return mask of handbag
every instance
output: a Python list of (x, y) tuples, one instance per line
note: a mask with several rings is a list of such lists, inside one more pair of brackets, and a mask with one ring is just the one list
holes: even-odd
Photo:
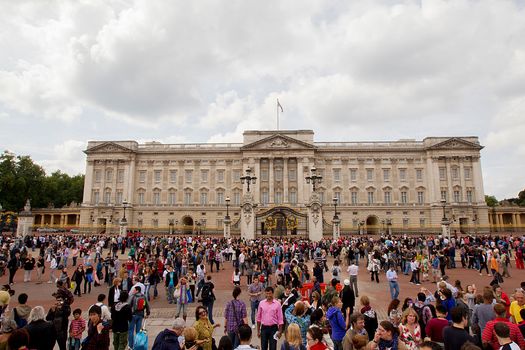
[(187, 301), (188, 303), (192, 303), (193, 301), (192, 295), (191, 294), (191, 290), (188, 289), (186, 292), (187, 296)]
[(134, 343), (133, 350), (148, 350), (148, 336), (146, 328), (145, 330), (146, 324), (145, 326), (146, 322), (144, 320), (141, 330), (135, 335), (134, 339)]

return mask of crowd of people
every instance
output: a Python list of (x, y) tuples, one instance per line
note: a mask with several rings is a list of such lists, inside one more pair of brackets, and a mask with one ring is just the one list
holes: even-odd
[[(254, 342), (263, 350), (276, 350), (278, 342), (282, 343), (281, 350), (440, 349), (525, 349), (525, 283), (512, 286), (509, 296), (503, 290), (502, 285), (516, 284), (517, 279), (507, 280), (512, 275), (521, 278), (525, 237), (464, 236), (451, 238), (422, 236), (349, 237), (317, 242), (294, 238), (246, 240), (188, 236), (122, 237), (71, 235), (37, 235), (20, 241), (1, 236), (0, 275), (8, 274), (0, 296), (1, 314), (0, 349), (52, 349), (57, 343), (60, 349), (109, 349), (111, 333), (114, 350), (139, 349), (144, 345), (143, 322), (150, 314), (156, 299), (163, 294), (175, 311), (174, 327), (154, 335), (153, 349), (227, 350), (232, 349), (249, 350)], [(18, 270), (24, 270), (23, 283), (56, 284), (55, 305), (46, 312), (42, 306), (30, 307), (31, 295), (20, 293), (15, 307), (13, 286)], [(213, 274), (226, 268), (231, 271), (232, 299), (220, 306), (224, 313), (224, 337), (215, 345), (214, 330), (222, 326), (213, 319), (216, 296)], [(370, 276), (370, 283), (389, 290), (391, 301), (376, 308), (372, 299), (359, 291), (361, 269), (366, 269)], [(480, 289), (467, 281), (450, 281), (447, 272), (459, 267), (491, 276)], [(411, 284), (422, 286), (415, 295), (399, 299), (401, 294), (399, 277), (409, 275)], [(75, 300), (87, 296), (94, 302), (86, 311), (74, 307)], [(191, 327), (186, 325), (190, 306), (194, 311), (195, 320)], [(383, 306), (386, 312), (384, 317), (379, 311)]]

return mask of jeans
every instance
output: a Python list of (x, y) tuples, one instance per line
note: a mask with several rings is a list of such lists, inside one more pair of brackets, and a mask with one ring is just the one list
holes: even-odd
[(239, 338), (236, 332), (228, 332), (228, 336), (232, 342), (233, 346), (232, 350), (233, 349), (236, 349), (238, 346), (240, 342)]
[(389, 281), (390, 292), (391, 298), (392, 300), (398, 298), (400, 292), (399, 289), (399, 285), (397, 281)]
[(357, 276), (350, 275), (350, 286), (353, 290), (355, 294), (355, 297), (357, 297), (359, 296), (358, 289), (357, 280)]
[(175, 299), (173, 295), (175, 290), (175, 286), (171, 286), (167, 287), (167, 299), (169, 304), (173, 304), (175, 301)]
[(79, 350), (80, 348), (81, 343), (81, 339), (73, 338), (70, 337), (69, 340), (69, 350)]
[(183, 318), (186, 319), (187, 315), (187, 303), (182, 303), (178, 302), (177, 305), (176, 317), (178, 318), (180, 315), (180, 314), (182, 310)]
[(135, 333), (139, 332), (142, 326), (143, 316), (134, 314), (129, 324), (128, 337), (128, 344), (130, 348), (133, 348), (134, 340)]
[(250, 301), (251, 305), (251, 319), (252, 325), (255, 325), (255, 319), (257, 311), (259, 304), (260, 301), (258, 300), (254, 301)]
[(262, 325), (261, 328), (261, 350), (276, 350), (277, 342), (274, 338), (274, 334), (278, 331), (278, 326), (276, 325), (270, 326), (266, 326)]
[(208, 313), (208, 317), (210, 321), (211, 324), (214, 324), (213, 315), (213, 306), (214, 302), (213, 300), (211, 301), (203, 302), (203, 306), (207, 308)]
[(114, 350), (126, 350), (127, 345), (128, 341), (127, 343), (128, 332), (113, 332), (113, 346)]

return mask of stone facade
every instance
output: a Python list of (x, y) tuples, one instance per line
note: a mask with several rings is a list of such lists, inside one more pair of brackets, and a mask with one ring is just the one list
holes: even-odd
[(342, 234), (390, 232), (439, 232), (443, 214), (450, 220), (452, 232), (487, 232), (489, 228), (488, 208), (485, 203), (480, 158), (481, 147), (477, 137), (428, 137), (421, 141), (405, 140), (382, 142), (314, 142), (314, 132), (310, 130), (286, 131), (245, 131), (243, 143), (185, 144), (138, 143), (134, 141), (90, 141), (86, 150), (87, 158), (84, 193), (80, 216), (80, 228), (118, 234), (118, 225), (125, 212), (130, 229), (145, 232), (200, 232), (223, 234), (223, 218), (226, 214), (226, 197), (230, 198), (229, 213), (232, 220), (232, 235), (238, 234), (242, 199), (248, 187), (240, 181), (248, 167), (257, 180), (249, 186), (257, 207), (256, 234), (284, 235), (289, 234), (305, 235), (308, 226), (307, 205), (312, 193), (312, 185), (304, 181), (314, 167), (323, 180), (316, 187), (322, 206), (323, 233), (332, 236), (333, 201), (336, 197)]

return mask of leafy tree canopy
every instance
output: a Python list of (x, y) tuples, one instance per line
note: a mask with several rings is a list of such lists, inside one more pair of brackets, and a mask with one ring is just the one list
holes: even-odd
[(5, 150), (0, 156), (0, 203), (4, 210), (20, 211), (29, 197), (32, 207), (45, 207), (52, 205), (59, 207), (75, 202), (80, 203), (83, 195), (84, 175), (70, 176), (59, 171), (47, 175), (42, 167), (34, 162), (29, 156), (17, 156)]
[(487, 205), (491, 207), (493, 207), (499, 205), (499, 203), (495, 196), (485, 195), (485, 200)]

